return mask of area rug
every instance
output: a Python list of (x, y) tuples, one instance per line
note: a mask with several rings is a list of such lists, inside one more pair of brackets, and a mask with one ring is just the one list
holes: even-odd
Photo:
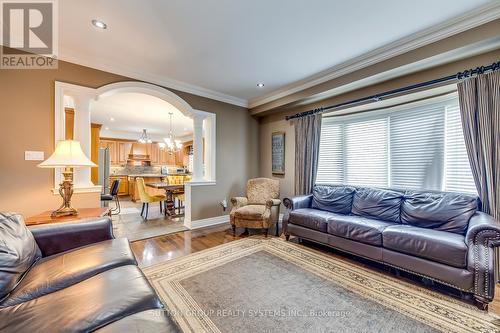
[(499, 317), (452, 298), (396, 279), (332, 256), (277, 238), (248, 238), (219, 246), (168, 262), (145, 268), (144, 271), (166, 306), (166, 310), (171, 314), (184, 332), (421, 332), (500, 332)]

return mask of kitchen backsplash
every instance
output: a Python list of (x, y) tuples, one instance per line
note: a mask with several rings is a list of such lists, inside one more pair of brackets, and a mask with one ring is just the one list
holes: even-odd
[(149, 174), (160, 174), (161, 172), (161, 166), (111, 166), (110, 169), (110, 174), (113, 175), (118, 175)]

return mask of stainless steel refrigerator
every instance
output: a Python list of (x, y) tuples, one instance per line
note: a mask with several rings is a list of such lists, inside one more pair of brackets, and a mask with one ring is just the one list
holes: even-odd
[(98, 184), (102, 186), (102, 194), (110, 194), (110, 186), (109, 182), (110, 172), (110, 155), (109, 148), (99, 148), (98, 173)]

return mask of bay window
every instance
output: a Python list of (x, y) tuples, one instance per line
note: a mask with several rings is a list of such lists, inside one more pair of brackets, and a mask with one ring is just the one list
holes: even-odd
[(449, 95), (399, 106), (385, 108), (374, 111), (337, 116), (323, 116), (317, 182), (322, 183), (345, 184), (360, 186), (388, 187), (400, 189), (438, 190), (476, 193), (463, 138), (457, 94)]

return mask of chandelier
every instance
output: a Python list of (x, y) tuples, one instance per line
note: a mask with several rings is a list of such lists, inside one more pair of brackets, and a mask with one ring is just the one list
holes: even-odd
[(147, 133), (146, 129), (143, 129), (143, 131), (139, 139), (138, 140), (139, 143), (152, 143), (152, 139), (150, 137)]
[[(168, 149), (171, 154), (177, 152), (182, 148), (182, 144), (180, 140), (176, 139), (175, 138), (172, 132), (172, 117), (173, 113), (169, 111), (170, 121), (170, 128), (169, 132), (168, 137), (164, 138), (163, 139), (167, 149)], [(162, 145), (159, 146), (163, 149)]]

